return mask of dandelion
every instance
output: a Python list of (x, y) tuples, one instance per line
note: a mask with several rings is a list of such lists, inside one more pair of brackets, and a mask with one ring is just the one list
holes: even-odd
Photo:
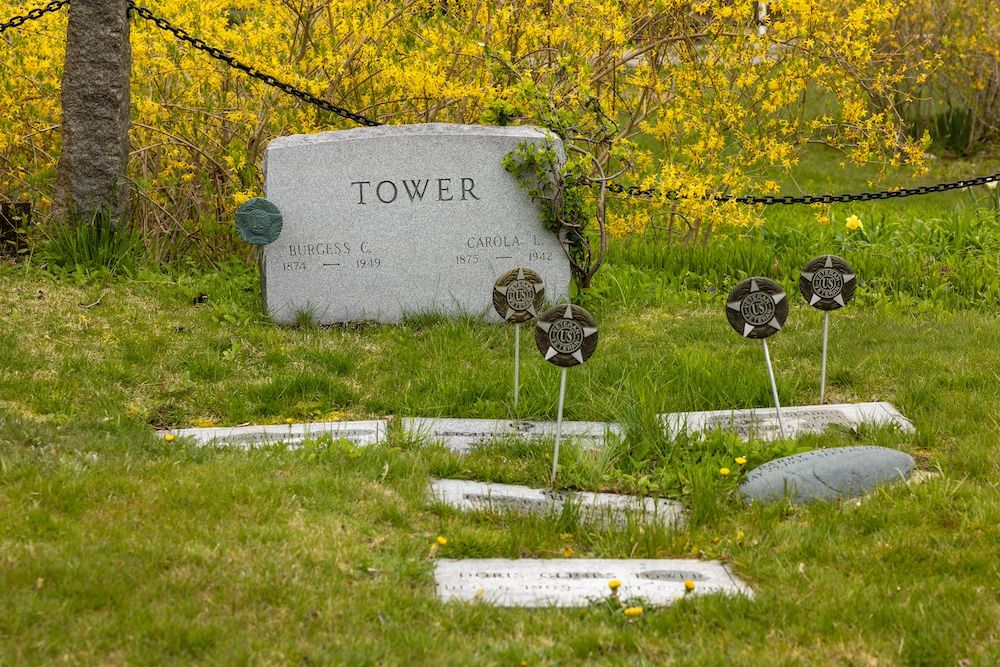
[(687, 592), (691, 592), (695, 590), (695, 582), (687, 578), (684, 582), (685, 589)]
[(441, 546), (443, 546), (447, 544), (448, 540), (443, 536), (439, 535), (436, 539), (436, 543)]
[(735, 458), (735, 462), (739, 465), (744, 465), (748, 462), (747, 461), (746, 457), (741, 456)]
[(644, 609), (641, 607), (635, 606), (637, 607), (632, 607), (626, 608), (623, 612), (626, 617), (636, 617), (640, 616), (644, 613)]
[(293, 418), (289, 417), (285, 419), (285, 423), (290, 426), (291, 426), (294, 422)]
[(731, 472), (729, 468), (724, 467), (719, 470), (719, 474), (724, 478), (729, 476)]
[(744, 539), (745, 535), (744, 531), (740, 530), (736, 532), (736, 539), (737, 541), (741, 541)]
[(564, 549), (563, 554), (565, 558), (570, 558), (574, 555), (574, 551), (572, 547), (568, 546)]
[(621, 585), (621, 581), (617, 579), (613, 579), (608, 582), (608, 586), (612, 591), (616, 591)]
[(174, 441), (175, 440), (175, 436), (171, 433), (167, 433), (164, 437), (164, 441), (168, 443), (170, 443)]
[(851, 231), (856, 231), (860, 229), (864, 229), (864, 226), (860, 218), (856, 215), (852, 215), (847, 218), (845, 224), (846, 228)]

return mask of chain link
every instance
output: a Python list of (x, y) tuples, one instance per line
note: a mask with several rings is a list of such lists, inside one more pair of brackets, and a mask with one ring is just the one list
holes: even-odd
[(30, 10), (26, 15), (16, 16), (3, 23), (0, 23), (0, 34), (9, 29), (19, 27), (30, 21), (39, 19), (48, 13), (56, 12), (66, 5), (69, 4), (70, 0), (55, 0), (42, 7)]
[(131, 0), (129, 0), (129, 9), (142, 18), (151, 21), (160, 29), (171, 33), (179, 40), (186, 43), (233, 68), (242, 72), (251, 77), (314, 106), (348, 119), (365, 126), (378, 126), (382, 124), (365, 116), (335, 105), (308, 92), (297, 88), (238, 60), (221, 49), (209, 45), (201, 39), (192, 36), (184, 30), (173, 25), (169, 21), (155, 15), (148, 9), (137, 5)]
[[(854, 193), (794, 196), (741, 196), (725, 195), (700, 198), (723, 203), (731, 202), (750, 205), (782, 205), (847, 203), (851, 202), (892, 199), (947, 191), (996, 182), (1000, 182), (1000, 172), (991, 175), (932, 185), (901, 189)], [(608, 183), (606, 187), (609, 192), (636, 198), (653, 198), (660, 194), (656, 188), (643, 189), (636, 186), (625, 186), (615, 183)], [(687, 198), (672, 192), (667, 194), (667, 198), (676, 200)], [(573, 185), (579, 186), (586, 183), (577, 180)]]

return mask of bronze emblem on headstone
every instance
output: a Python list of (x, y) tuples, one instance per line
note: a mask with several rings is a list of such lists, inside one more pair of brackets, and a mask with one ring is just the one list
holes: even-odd
[(240, 206), (236, 212), (236, 226), (240, 235), (245, 242), (255, 245), (262, 246), (274, 242), (280, 234), (283, 224), (282, 216), (278, 208), (271, 202), (262, 198), (252, 198)]
[(844, 306), (853, 297), (857, 282), (855, 273), (843, 258), (833, 255), (825, 255), (812, 259), (802, 271), (799, 281), (799, 288), (802, 295), (811, 306), (824, 311), (836, 310)]
[(519, 267), (510, 270), (501, 275), (495, 283), (493, 294), (493, 305), (498, 314), (508, 323), (517, 324), (528, 322), (537, 315), (544, 302), (544, 283), (540, 275), (532, 269), (524, 267)]
[(788, 306), (786, 295), (779, 284), (767, 278), (755, 277), (743, 281), (732, 290), (727, 300), (726, 313), (730, 325), (745, 338), (758, 339), (766, 338), (781, 330), (788, 314)]
[(539, 317), (536, 323), (536, 345), (547, 361), (562, 367), (570, 367), (584, 363), (596, 350), (598, 339), (597, 323), (588, 311), (579, 306), (567, 304), (551, 308)]

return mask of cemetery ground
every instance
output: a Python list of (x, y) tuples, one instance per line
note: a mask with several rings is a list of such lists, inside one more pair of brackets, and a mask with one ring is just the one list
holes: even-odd
[[(42, 265), (39, 257), (0, 268), (0, 308), (5, 326), (0, 365), (0, 663), (138, 663), (503, 664), (990, 665), (1000, 663), (1000, 411), (1000, 317), (1000, 226), (994, 189), (919, 198), (836, 207), (827, 226), (802, 207), (768, 210), (765, 228), (713, 241), (701, 249), (667, 248), (637, 239), (613, 243), (610, 262), (580, 301), (601, 322), (601, 346), (587, 366), (570, 370), (566, 418), (621, 422), (627, 437), (596, 452), (568, 445), (561, 459), (561, 488), (651, 494), (680, 499), (690, 510), (687, 527), (676, 531), (632, 524), (616, 530), (581, 524), (571, 510), (557, 517), (461, 512), (428, 501), (428, 480), (445, 477), (545, 486), (552, 444), (497, 443), (463, 457), (403, 435), (397, 424), (402, 417), (510, 417), (511, 329), (470, 319), (413, 318), (400, 325), (277, 328), (260, 313), (258, 277), (245, 260), (226, 261), (217, 272), (140, 268), (125, 278)], [(831, 318), (830, 402), (890, 401), (915, 423), (916, 434), (865, 428), (768, 443), (715, 434), (702, 441), (661, 436), (656, 413), (768, 406), (770, 395), (759, 346), (734, 334), (724, 322), (724, 295), (740, 279), (759, 274), (779, 280), (794, 299), (787, 326), (770, 344), (783, 406), (817, 403), (822, 317), (798, 298), (794, 280), (807, 259), (828, 251), (846, 256), (863, 280), (854, 302)], [(438, 558), (705, 558), (726, 561), (754, 590), (755, 598), (705, 596), (628, 617), (610, 601), (582, 609), (509, 609), (437, 601), (429, 561)], [(856, 444), (890, 446), (912, 454), (927, 481), (882, 488), (860, 503), (744, 506), (735, 489), (746, 471), (770, 459), (806, 449)], [(363, 448), (323, 438), (298, 450), (270, 447), (249, 452), (162, 442), (153, 428), (393, 417), (386, 443)], [(555, 419), (559, 372), (536, 355), (523, 337), (520, 418)], [(868, 172), (828, 175), (818, 158), (796, 174), (806, 192), (865, 190)], [(995, 161), (936, 162), (928, 181), (997, 170)], [(845, 229), (850, 213), (862, 219), (863, 230)]]

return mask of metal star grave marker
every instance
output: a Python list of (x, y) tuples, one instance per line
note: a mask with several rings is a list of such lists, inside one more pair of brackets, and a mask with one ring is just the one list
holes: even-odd
[(799, 283), (800, 293), (810, 305), (824, 312), (820, 400), (820, 404), (825, 403), (825, 391), (830, 312), (844, 307), (853, 297), (857, 284), (857, 277), (851, 267), (843, 258), (833, 255), (824, 255), (812, 259), (801, 272)]
[(785, 293), (779, 284), (767, 278), (755, 277), (740, 282), (729, 294), (726, 305), (726, 314), (729, 324), (745, 338), (761, 340), (763, 350), (780, 430), (784, 439), (785, 433), (776, 383), (766, 338), (781, 330), (788, 316), (788, 301)]
[(561, 368), (561, 375), (554, 454), (550, 483), (554, 486), (557, 472), (566, 384), (567, 368), (585, 363), (590, 358), (596, 349), (598, 341), (598, 329), (596, 321), (589, 312), (579, 306), (567, 304), (554, 307), (545, 312), (536, 322), (536, 331), (535, 340), (537, 348), (547, 361)]
[(521, 324), (529, 321), (536, 316), (544, 303), (544, 282), (539, 274), (530, 268), (517, 267), (502, 274), (496, 281), (493, 292), (493, 304), (496, 311), (506, 322), (514, 324), (515, 331), (514, 344), (514, 407), (517, 408), (519, 397), (519, 365), (520, 331)]

